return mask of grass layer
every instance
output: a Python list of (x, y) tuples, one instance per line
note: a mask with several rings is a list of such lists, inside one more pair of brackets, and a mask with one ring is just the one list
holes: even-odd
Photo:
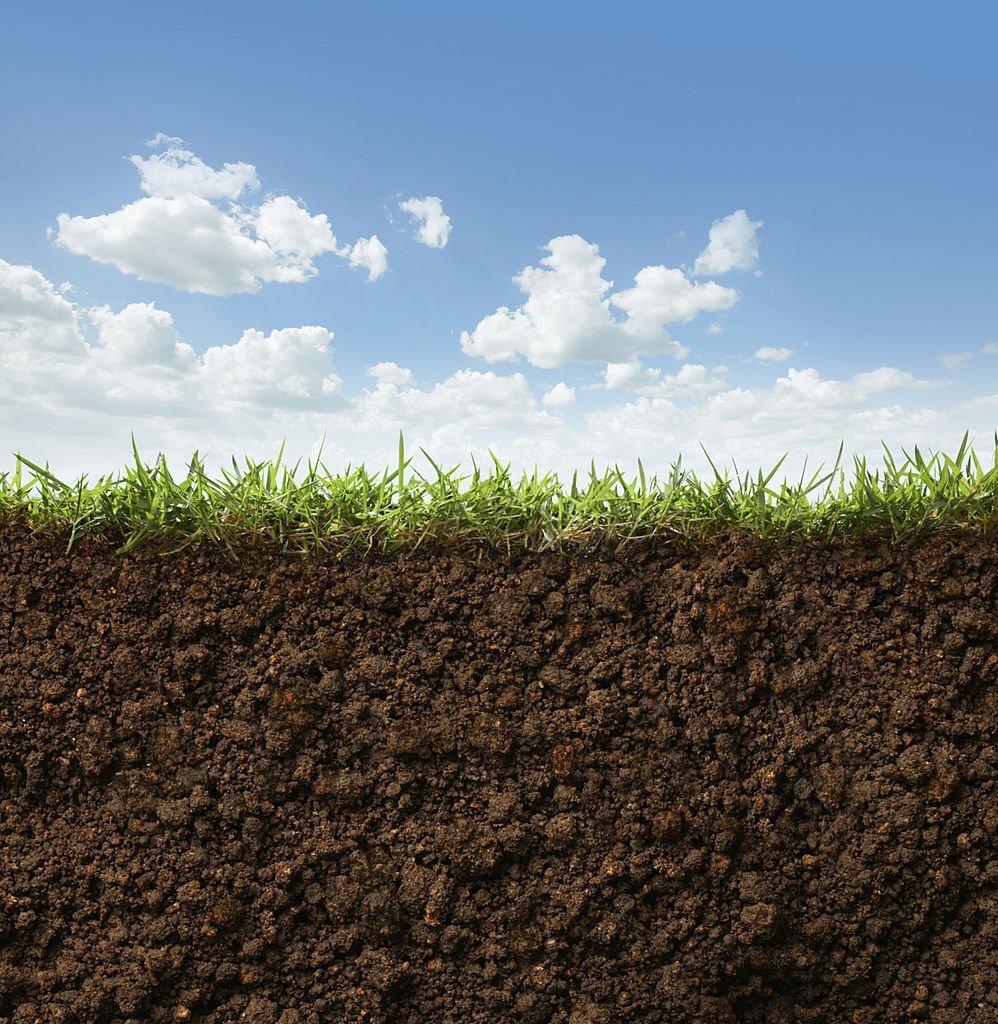
[[(957, 529), (989, 531), (998, 526), (998, 430), (992, 467), (986, 472), (964, 437), (954, 458), (938, 452), (927, 462), (917, 447), (900, 467), (885, 444), (882, 475), (854, 456), (855, 476), (848, 487), (840, 465), (842, 444), (831, 472), (776, 489), (769, 485), (787, 455), (766, 475), (747, 473), (734, 484), (709, 461), (716, 477), (709, 485), (674, 463), (667, 481), (647, 477), (639, 459), (637, 477), (628, 482), (616, 466), (599, 476), (592, 464), (588, 484), (580, 487), (577, 472), (566, 489), (554, 474), (513, 477), (497, 459), (487, 477), (474, 462), (471, 475), (457, 476), (460, 466), (445, 470), (420, 448), (438, 475), (434, 480), (410, 470), (401, 433), (396, 468), (374, 477), (362, 465), (333, 476), (317, 458), (300, 482), (296, 479), (299, 464), (282, 466), (283, 443), (276, 460), (223, 469), (221, 481), (209, 478), (196, 451), (184, 479), (174, 480), (162, 454), (152, 466), (143, 463), (133, 439), (134, 464), (119, 478), (103, 477), (89, 486), (86, 475), (69, 485), (18, 453), (16, 471), (0, 474), (0, 522), (27, 521), (34, 532), (68, 534), (67, 553), (83, 535), (118, 535), (120, 555), (148, 542), (170, 554), (202, 541), (230, 550), (260, 544), (277, 545), (286, 550), (355, 553), (412, 551), (426, 541), (455, 548), (581, 551), (614, 548), (655, 537), (668, 537), (696, 547), (732, 529), (744, 529), (763, 539), (847, 540), (874, 534), (900, 541), (934, 531)], [(809, 497), (824, 486), (820, 499)]]

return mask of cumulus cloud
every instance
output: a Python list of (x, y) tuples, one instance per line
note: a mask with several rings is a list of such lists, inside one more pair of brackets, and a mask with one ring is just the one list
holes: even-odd
[(127, 159), (140, 171), (140, 188), (149, 195), (170, 198), (192, 195), (207, 199), (236, 199), (245, 190), (257, 190), (260, 186), (255, 167), (247, 163), (225, 163), (221, 170), (215, 170), (182, 146), (182, 140), (159, 134), (146, 144), (153, 148), (165, 144), (169, 147), (164, 152), (145, 157), (133, 155)]
[(366, 371), (368, 375), (373, 377), (379, 382), (394, 386), (411, 385), (414, 381), (414, 375), (410, 369), (401, 367), (394, 362), (381, 362), (371, 367)]
[(638, 360), (624, 363), (611, 363), (606, 366), (603, 376), (604, 386), (606, 390), (625, 390), (640, 394), (659, 396), (701, 395), (724, 388), (727, 382), (727, 366), (720, 365), (712, 371), (700, 364), (684, 364), (676, 374), (663, 375), (662, 369), (643, 366)]
[[(221, 296), (257, 292), (265, 282), (302, 283), (318, 274), (315, 258), (331, 252), (368, 271), (371, 281), (383, 275), (387, 266), (387, 250), (375, 237), (359, 239), (353, 246), (338, 244), (326, 214), (311, 215), (300, 202), (288, 196), (271, 196), (257, 206), (241, 206), (234, 201), (244, 193), (261, 187), (254, 166), (246, 163), (226, 163), (218, 171), (181, 146), (180, 140), (159, 134), (149, 144), (168, 147), (161, 153), (129, 158), (140, 174), (140, 186), (148, 194), (112, 213), (86, 217), (59, 213), (54, 237), (57, 244), (68, 251), (114, 267), (139, 279), (168, 285), (184, 291)], [(228, 199), (225, 210), (217, 203)]]
[[(613, 282), (601, 276), (606, 263), (597, 246), (576, 235), (555, 237), (545, 245), (550, 255), (540, 258), (541, 267), (528, 266), (512, 279), (528, 299), (513, 311), (505, 306), (481, 320), (473, 330), (461, 332), (462, 351), (491, 363), (525, 358), (535, 366), (552, 369), (570, 361), (624, 361), (640, 354), (685, 357), (688, 349), (672, 339), (664, 327), (668, 324), (688, 322), (700, 313), (730, 308), (739, 298), (738, 292), (713, 283), (694, 284), (681, 271), (661, 266), (646, 266), (635, 275), (635, 287), (612, 293)], [(611, 313), (611, 305), (626, 312), (626, 318), (618, 321)]]
[(387, 256), (387, 250), (376, 234), (368, 238), (361, 238), (348, 250), (348, 258), (352, 267), (362, 267), (368, 269), (368, 280), (376, 280), (383, 276), (388, 267)]
[(267, 334), (255, 329), (246, 329), (236, 344), (209, 347), (201, 358), (204, 378), (218, 388), (215, 399), (224, 406), (238, 405), (250, 411), (261, 408), (309, 408), (322, 403), (323, 398), (339, 391), (342, 381), (331, 369), (330, 346), (333, 334), (322, 326), (276, 329)]
[(443, 248), (447, 243), (452, 227), (450, 219), (444, 212), (441, 198), (434, 196), (411, 197), (398, 203), (402, 211), (409, 213), (416, 227), (415, 237), (424, 244), (432, 248)]
[(793, 354), (794, 350), (787, 348), (762, 347), (755, 350), (755, 358), (762, 361), (777, 362), (787, 361)]
[(712, 223), (708, 236), (708, 246), (697, 256), (691, 276), (698, 277), (723, 274), (733, 270), (755, 270), (758, 266), (758, 247), (757, 232), (764, 222), (760, 221), (754, 222), (749, 220), (745, 210), (739, 210)]
[(709, 335), (717, 335), (723, 333), (723, 328), (721, 324), (717, 322), (712, 322), (705, 328), (705, 333)]
[[(253, 413), (338, 407), (341, 380), (332, 368), (331, 332), (320, 326), (277, 329), (268, 334), (248, 328), (234, 344), (208, 347), (200, 356), (180, 338), (170, 313), (150, 303), (131, 303), (115, 313), (108, 305), (80, 309), (61, 296), (37, 270), (0, 261), (0, 348), (11, 400), (29, 400), (44, 392), (67, 409), (80, 408), (131, 416), (156, 412), (169, 413), (181, 419), (201, 420), (242, 411)], [(86, 339), (87, 326), (96, 334), (93, 344)]]
[(737, 292), (713, 282), (698, 284), (692, 283), (681, 270), (658, 266), (649, 266), (640, 270), (635, 277), (635, 287), (615, 293), (610, 299), (611, 304), (625, 310), (629, 319), (622, 325), (625, 330), (638, 337), (657, 338), (663, 324), (688, 322), (703, 312), (731, 309), (739, 297)]
[(522, 374), (499, 376), (491, 372), (460, 370), (428, 390), (393, 384), (387, 389), (378, 389), (364, 405), (366, 415), (398, 424), (410, 423), (421, 427), (436, 426), (449, 417), (477, 427), (513, 427), (523, 414), (533, 412), (534, 402), (530, 388)]
[(132, 430), (145, 458), (162, 451), (181, 472), (196, 447), (211, 471), (230, 465), (231, 456), (272, 457), (287, 438), (286, 461), (321, 451), (324, 465), (334, 470), (363, 462), (377, 471), (393, 466), (400, 429), (419, 470), (433, 471), (418, 458), (421, 446), (440, 464), (491, 466), (490, 452), (514, 470), (556, 470), (565, 480), (591, 464), (632, 466), (638, 454), (648, 472), (665, 475), (680, 454), (685, 468), (713, 477), (698, 445), (703, 442), (718, 466), (770, 468), (786, 450), (792, 453), (779, 472), (795, 481), (807, 456), (811, 472), (846, 439), (843, 467), (849, 469), (853, 452), (879, 465), (882, 439), (895, 454), (917, 442), (924, 452), (935, 445), (951, 453), (966, 429), (985, 460), (989, 457), (998, 394), (954, 395), (946, 381), (920, 379), (897, 367), (882, 366), (841, 380), (824, 378), (815, 367), (792, 368), (761, 387), (741, 388), (724, 382), (725, 367), (685, 364), (671, 375), (633, 359), (608, 362), (593, 399), (606, 404), (580, 411), (570, 407), (574, 390), (563, 381), (536, 397), (533, 382), (523, 375), (463, 370), (419, 388), (411, 370), (392, 362), (377, 362), (367, 369), (372, 387), (346, 396), (333, 362), (332, 332), (318, 325), (238, 332), (231, 343), (197, 351), (181, 337), (169, 313), (152, 303), (88, 307), (68, 301), (37, 269), (0, 262), (0, 436), (7, 439), (0, 472), (9, 468), (13, 449), (43, 463), (49, 459), (62, 480), (118, 470), (130, 462)]
[(0, 351), (3, 355), (4, 366), (9, 368), (13, 360), (34, 354), (71, 355), (78, 353), (81, 339), (75, 305), (61, 294), (40, 272), (29, 266), (12, 264), (0, 259)]
[(542, 398), (543, 404), (551, 408), (558, 409), (563, 409), (574, 405), (576, 398), (576, 392), (574, 388), (570, 387), (563, 381), (557, 384), (546, 392)]
[(181, 376), (196, 373), (197, 358), (191, 346), (183, 343), (173, 323), (171, 314), (156, 307), (154, 303), (132, 303), (115, 314), (109, 306), (93, 307), (85, 312), (96, 329), (100, 347), (93, 354), (100, 364), (112, 370), (123, 371), (154, 369), (158, 374), (164, 373)]

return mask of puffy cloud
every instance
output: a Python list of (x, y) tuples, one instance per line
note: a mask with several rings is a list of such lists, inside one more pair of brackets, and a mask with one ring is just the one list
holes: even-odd
[(563, 409), (574, 405), (576, 398), (576, 390), (570, 387), (563, 381), (557, 384), (545, 393), (542, 398), (543, 404), (554, 409)]
[(289, 196), (279, 196), (268, 200), (260, 206), (253, 220), (257, 236), (269, 245), (273, 251), (284, 256), (296, 255), (307, 261), (326, 252), (336, 251), (337, 244), (326, 214), (312, 216)]
[(101, 348), (95, 353), (101, 364), (112, 370), (131, 370), (153, 368), (159, 373), (192, 374), (196, 372), (197, 358), (192, 348), (183, 342), (174, 326), (171, 314), (158, 308), (152, 303), (132, 303), (115, 314), (108, 306), (94, 307), (87, 310), (87, 315), (96, 328)]
[(387, 269), (387, 250), (376, 234), (368, 238), (360, 238), (349, 250), (349, 261), (352, 267), (362, 267), (368, 269), (368, 280), (373, 281), (383, 276)]
[(756, 233), (764, 222), (754, 222), (749, 220), (745, 210), (738, 210), (724, 218), (714, 221), (709, 231), (707, 247), (700, 253), (694, 264), (692, 275), (696, 277), (723, 274), (733, 270), (754, 270), (758, 265), (758, 244)]
[(57, 244), (73, 253), (86, 256), (146, 281), (165, 284), (184, 291), (222, 296), (243, 292), (257, 292), (263, 282), (302, 282), (318, 272), (307, 260), (284, 259), (263, 240), (244, 234), (239, 221), (198, 196), (187, 196), (174, 199), (152, 197), (131, 203), (115, 213), (90, 217), (58, 215)]
[(346, 396), (334, 368), (331, 331), (318, 326), (246, 331), (231, 344), (212, 346), (199, 354), (181, 339), (170, 314), (150, 303), (133, 303), (115, 312), (104, 306), (85, 308), (65, 299), (36, 269), (0, 263), (0, 433), (7, 441), (5, 472), (13, 449), (52, 468), (64, 480), (116, 471), (131, 462), (131, 431), (147, 460), (160, 452), (181, 472), (196, 447), (212, 473), (229, 466), (231, 456), (272, 457), (287, 438), (286, 463), (320, 450), (324, 465), (334, 471), (362, 462), (377, 471), (393, 467), (399, 429), (418, 470), (433, 474), (419, 459), (421, 446), (441, 465), (491, 467), (490, 450), (516, 473), (538, 466), (569, 480), (573, 471), (616, 464), (626, 470), (639, 454), (647, 473), (665, 477), (680, 454), (685, 468), (713, 479), (698, 444), (703, 443), (719, 467), (770, 469), (785, 451), (792, 453), (775, 477), (797, 481), (807, 456), (808, 478), (827, 455), (826, 472), (844, 437), (847, 477), (854, 452), (878, 466), (884, 440), (895, 454), (917, 442), (924, 452), (934, 444), (952, 453), (965, 429), (986, 463), (990, 454), (998, 394), (954, 395), (943, 381), (919, 379), (896, 367), (880, 367), (840, 380), (824, 378), (816, 368), (791, 369), (763, 387), (741, 388), (723, 382), (725, 368), (686, 364), (670, 375), (634, 360), (608, 363), (596, 398), (608, 404), (582, 412), (569, 407), (572, 390), (563, 381), (536, 399), (533, 382), (523, 375), (462, 370), (424, 388), (415, 386), (412, 371), (388, 361), (370, 367), (371, 388)]
[[(131, 303), (116, 313), (106, 306), (80, 309), (59, 295), (37, 270), (0, 261), (0, 349), (11, 403), (24, 403), (31, 407), (42, 397), (66, 411), (80, 409), (128, 417), (169, 414), (179, 422), (220, 421), (234, 412), (267, 413), (337, 408), (344, 403), (338, 394), (341, 383), (332, 366), (330, 343), (333, 336), (326, 328), (314, 326), (274, 330), (268, 335), (249, 328), (235, 344), (210, 347), (200, 356), (180, 338), (170, 314), (151, 303)], [(95, 344), (89, 343), (83, 330), (88, 324), (96, 334)]]
[(450, 219), (444, 212), (441, 198), (434, 196), (412, 197), (399, 203), (399, 208), (410, 215), (416, 225), (416, 237), (424, 244), (433, 248), (443, 248), (447, 243), (452, 227)]
[(191, 152), (182, 148), (182, 140), (160, 134), (146, 144), (154, 148), (164, 144), (169, 145), (165, 151), (145, 158), (136, 154), (127, 158), (140, 172), (140, 188), (149, 195), (170, 198), (191, 195), (210, 200), (219, 199), (235, 199), (245, 190), (257, 190), (260, 185), (254, 165), (246, 163), (225, 163), (220, 171), (211, 168)]
[(705, 328), (705, 333), (709, 335), (717, 335), (723, 333), (723, 326), (717, 322), (712, 322)]
[[(648, 265), (636, 274), (634, 287), (611, 294), (613, 283), (601, 276), (606, 263), (597, 246), (576, 235), (558, 236), (547, 243), (548, 255), (540, 259), (541, 267), (528, 266), (512, 279), (528, 299), (514, 311), (504, 306), (461, 335), (462, 351), (492, 363), (524, 357), (533, 365), (552, 369), (572, 360), (613, 362), (631, 359), (639, 354), (685, 356), (688, 350), (668, 335), (665, 324), (686, 322), (703, 312), (730, 308), (738, 300), (738, 293), (713, 283), (693, 284), (680, 270)], [(611, 305), (625, 311), (627, 318), (619, 322), (611, 315)]]
[(465, 429), (518, 430), (545, 414), (537, 412), (531, 389), (522, 374), (498, 375), (491, 372), (461, 370), (426, 391), (393, 383), (382, 378), (374, 392), (368, 392), (360, 406), (363, 416), (376, 426), (410, 424), (418, 430), (437, 429), (447, 423), (462, 425)]
[(793, 354), (793, 350), (788, 348), (761, 347), (754, 351), (755, 358), (762, 361), (777, 362), (787, 361)]
[(206, 388), (214, 395), (219, 406), (240, 405), (251, 410), (277, 407), (303, 409), (322, 405), (324, 398), (339, 391), (342, 379), (331, 371), (330, 343), (334, 335), (323, 326), (275, 329), (265, 336), (260, 330), (247, 329), (234, 345), (209, 347), (201, 359)]
[(40, 272), (29, 266), (12, 264), (0, 259), (0, 353), (5, 367), (9, 368), (13, 360), (45, 355), (78, 355), (82, 344), (77, 318), (76, 307), (59, 292)]
[(414, 375), (410, 369), (401, 367), (393, 362), (381, 362), (371, 367), (366, 371), (368, 375), (373, 377), (379, 382), (394, 386), (408, 385), (414, 383)]
[(641, 394), (659, 397), (704, 394), (721, 389), (726, 385), (727, 366), (715, 367), (713, 373), (701, 364), (684, 364), (677, 373), (663, 376), (661, 369), (645, 367), (638, 360), (629, 362), (608, 364), (604, 372), (604, 387), (608, 390), (626, 390)]
[(738, 292), (711, 282), (693, 284), (681, 270), (657, 266), (649, 266), (640, 270), (635, 277), (635, 287), (615, 293), (610, 299), (610, 303), (628, 313), (628, 320), (622, 325), (625, 330), (638, 337), (654, 338), (659, 335), (663, 324), (688, 322), (703, 312), (712, 312), (731, 308), (739, 298)]
[[(150, 144), (169, 146), (164, 152), (146, 158), (134, 156), (130, 159), (140, 172), (141, 186), (148, 195), (111, 213), (87, 217), (59, 213), (54, 241), (69, 252), (81, 255), (147, 281), (165, 284), (186, 291), (220, 296), (256, 292), (267, 282), (302, 283), (319, 273), (313, 260), (330, 251), (369, 271), (370, 280), (382, 275), (387, 265), (386, 250), (375, 236), (344, 247), (338, 244), (326, 214), (311, 215), (300, 203), (288, 196), (270, 197), (257, 207), (242, 207), (233, 201), (245, 191), (260, 188), (255, 169), (250, 163), (225, 164), (221, 170), (212, 169), (170, 137), (158, 135)], [(230, 199), (227, 210), (215, 204), (220, 199)]]

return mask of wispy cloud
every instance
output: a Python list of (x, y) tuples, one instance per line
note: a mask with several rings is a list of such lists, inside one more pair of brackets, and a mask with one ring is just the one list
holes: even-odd
[(985, 344), (975, 351), (945, 352), (939, 353), (938, 358), (948, 369), (959, 369), (979, 355), (998, 355), (998, 341)]

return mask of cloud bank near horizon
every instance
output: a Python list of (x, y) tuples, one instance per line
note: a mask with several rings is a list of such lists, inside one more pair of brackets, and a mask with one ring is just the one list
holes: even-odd
[(998, 404), (998, 393), (979, 395), (954, 416), (942, 400), (951, 381), (920, 379), (896, 367), (880, 366), (842, 380), (824, 379), (815, 367), (791, 368), (763, 387), (738, 387), (728, 379), (729, 367), (686, 363), (672, 374), (634, 359), (609, 362), (582, 387), (564, 379), (546, 386), (523, 374), (459, 369), (437, 381), (420, 383), (417, 370), (391, 361), (372, 362), (366, 371), (373, 384), (348, 395), (335, 365), (332, 330), (318, 325), (284, 327), (266, 332), (248, 326), (229, 344), (207, 346), (200, 354), (177, 330), (170, 313), (151, 303), (129, 303), (118, 309), (77, 304), (34, 267), (0, 261), (0, 359), (6, 371), (0, 384), (0, 428), (28, 458), (45, 459), (58, 450), (73, 474), (107, 471), (128, 463), (132, 430), (146, 452), (164, 452), (174, 466), (208, 445), (223, 464), (231, 454), (269, 454), (288, 438), (288, 453), (316, 454), (322, 437), (327, 466), (364, 463), (378, 470), (389, 464), (401, 429), (412, 452), (422, 446), (435, 458), (467, 465), (469, 456), (488, 466), (490, 449), (515, 466), (541, 465), (563, 473), (591, 462), (629, 466), (639, 454), (647, 467), (658, 459), (670, 464), (682, 450), (686, 466), (695, 466), (699, 444), (746, 464), (772, 465), (785, 450), (814, 459), (821, 451), (835, 453), (840, 437), (875, 460), (882, 443), (908, 445), (913, 433), (929, 431), (949, 444), (967, 429), (966, 412), (978, 416), (976, 440), (987, 448)]

